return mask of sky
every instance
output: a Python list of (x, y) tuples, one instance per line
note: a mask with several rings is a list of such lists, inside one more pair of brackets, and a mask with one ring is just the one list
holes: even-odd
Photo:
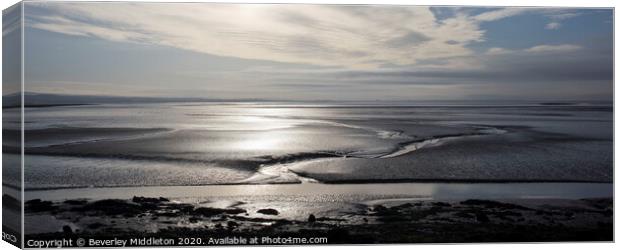
[(607, 100), (613, 99), (613, 11), (608, 9), (540, 8), (494, 8), (362, 5), (238, 4), (182, 3), (132, 3), (26, 2), (25, 7), (25, 75), (26, 91), (33, 92), (80, 95), (180, 97), (235, 99), (306, 100)]

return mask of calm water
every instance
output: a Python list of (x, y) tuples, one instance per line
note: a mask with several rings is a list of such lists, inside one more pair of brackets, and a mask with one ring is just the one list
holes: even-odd
[[(167, 103), (159, 104), (100, 105), (30, 108), (26, 110), (26, 133), (25, 186), (27, 190), (72, 187), (123, 187), (240, 184), (348, 182), (364, 183), (418, 180), (482, 182), (487, 181), (577, 181), (612, 182), (612, 107), (590, 105), (568, 106), (432, 106), (306, 105), (279, 103)], [(6, 159), (18, 160), (17, 155), (5, 154)], [(5, 129), (16, 129), (15, 124), (5, 124)]]

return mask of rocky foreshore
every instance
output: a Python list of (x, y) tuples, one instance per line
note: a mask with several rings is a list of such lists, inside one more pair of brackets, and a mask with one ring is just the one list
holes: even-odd
[[(210, 207), (176, 201), (162, 197), (135, 197), (129, 200), (116, 199), (94, 200), (79, 199), (60, 201), (30, 200), (25, 203), (27, 225), (39, 225), (47, 227), (48, 231), (31, 228), (26, 230), (33, 233), (26, 235), (26, 239), (37, 239), (76, 238), (80, 237), (126, 239), (141, 237), (175, 238), (182, 237), (326, 237), (329, 244), (348, 243), (486, 242), (506, 241), (510, 242), (535, 241), (613, 241), (613, 202), (611, 198), (571, 200), (543, 200), (539, 199), (502, 201), (484, 200), (440, 201), (413, 201), (394, 204), (370, 204), (346, 216), (319, 216), (309, 213), (304, 221), (282, 217), (277, 207), (266, 207), (253, 212), (233, 205), (224, 208)], [(41, 222), (28, 224), (36, 219)]]

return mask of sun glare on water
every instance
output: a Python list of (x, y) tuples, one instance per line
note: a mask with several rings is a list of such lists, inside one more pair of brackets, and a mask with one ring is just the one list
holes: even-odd
[(233, 143), (232, 147), (239, 150), (246, 151), (271, 151), (283, 149), (287, 142), (295, 139), (293, 133), (284, 130), (297, 126), (306, 122), (302, 120), (288, 118), (289, 113), (285, 112), (281, 109), (261, 108), (259, 109), (251, 109), (247, 110), (247, 115), (242, 116), (235, 118), (236, 122), (247, 126), (249, 134), (243, 140)]

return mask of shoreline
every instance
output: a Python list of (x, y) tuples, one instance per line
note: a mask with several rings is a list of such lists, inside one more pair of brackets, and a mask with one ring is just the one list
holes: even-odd
[(42, 240), (84, 237), (102, 239), (108, 238), (127, 239), (146, 237), (165, 238), (194, 237), (203, 240), (214, 237), (326, 237), (328, 244), (403, 243), (439, 243), (517, 241), (530, 242), (553, 241), (613, 241), (613, 198), (581, 199), (481, 199), (382, 201), (377, 203), (357, 204), (352, 210), (342, 207), (327, 214), (311, 210), (302, 210), (302, 217), (290, 218), (286, 216), (286, 205), (293, 202), (283, 204), (259, 203), (232, 203), (219, 207), (212, 204), (181, 202), (162, 197), (145, 197), (135, 196), (130, 199), (115, 199), (93, 200), (76, 199), (54, 202), (43, 200), (29, 200), (26, 204), (26, 226), (31, 227), (45, 221), (48, 231), (28, 231), (37, 232), (26, 235), (26, 239)]
[[(537, 179), (530, 180), (514, 179), (499, 179), (495, 180), (483, 179), (426, 179), (404, 178), (402, 179), (346, 179), (333, 181), (307, 182), (296, 181), (284, 182), (268, 182), (262, 183), (244, 182), (222, 183), (187, 185), (151, 185), (137, 186), (129, 185), (107, 186), (69, 186), (30, 188), (25, 188), (24, 191), (47, 191), (56, 190), (89, 189), (131, 188), (161, 187), (198, 187), (221, 186), (247, 186), (280, 185), (314, 184), (329, 185), (347, 185), (354, 184), (358, 185), (371, 184), (543, 184), (547, 183), (586, 184), (614, 184), (610, 181), (569, 180)], [(14, 189), (21, 189), (21, 187), (17, 187), (13, 185), (4, 183), (3, 187)]]
[(436, 199), (467, 199), (471, 198), (492, 199), (500, 198), (504, 199), (529, 197), (560, 198), (576, 199), (581, 198), (605, 197), (613, 195), (613, 183), (549, 182), (493, 183), (439, 183), (433, 182), (421, 183), (398, 183), (336, 184), (314, 183), (290, 184), (215, 185), (193, 186), (151, 186), (135, 187), (69, 188), (38, 190), (27, 190), (24, 195), (26, 200), (36, 199), (51, 200), (77, 199), (82, 198), (107, 199), (126, 199), (134, 196), (157, 197), (161, 196), (169, 198), (190, 197), (198, 198), (246, 196), (250, 195), (254, 196), (277, 195), (285, 196), (300, 195), (311, 195), (336, 196), (340, 195), (375, 196), (424, 197)]

